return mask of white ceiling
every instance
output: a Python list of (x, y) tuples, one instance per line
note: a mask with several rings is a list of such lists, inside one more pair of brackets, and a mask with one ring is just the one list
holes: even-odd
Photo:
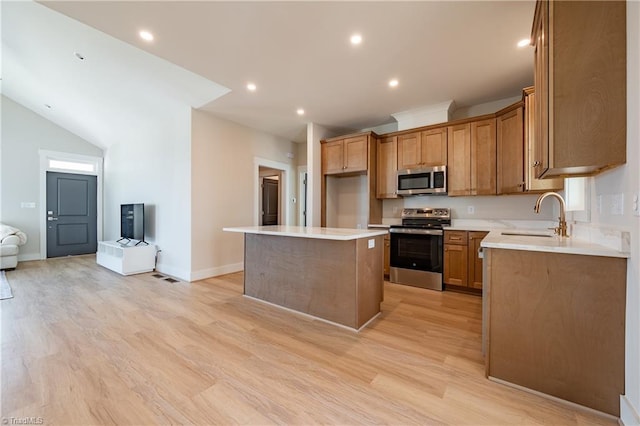
[[(530, 36), (535, 0), (520, 1), (338, 2), (111, 2), (107, 1), (47, 2), (42, 4), (2, 2), (3, 93), (42, 114), (43, 103), (56, 103), (57, 122), (83, 136), (96, 126), (113, 126), (113, 120), (120, 120), (112, 110), (121, 104), (132, 109), (151, 108), (158, 99), (148, 95), (152, 90), (227, 119), (295, 141), (305, 141), (307, 121), (342, 131), (372, 127), (394, 121), (390, 114), (452, 100), (460, 108), (518, 95), (533, 79), (533, 53), (530, 47), (518, 48), (515, 43)], [(136, 33), (144, 27), (156, 35), (152, 43), (143, 42)], [(90, 141), (108, 147), (109, 139), (94, 131)], [(355, 48), (348, 41), (354, 31), (363, 35), (363, 43)], [(401, 84), (393, 90), (386, 85), (390, 78), (397, 78)], [(250, 80), (258, 85), (256, 93), (249, 93), (245, 87)], [(87, 59), (80, 62), (72, 53), (81, 52)], [(82, 25), (56, 13), (53, 9), (87, 25)], [(297, 107), (306, 110), (304, 118), (296, 115)]]

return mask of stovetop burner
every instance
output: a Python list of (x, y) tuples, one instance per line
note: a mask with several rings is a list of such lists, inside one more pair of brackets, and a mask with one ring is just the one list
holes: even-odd
[(450, 225), (451, 221), (450, 212), (450, 208), (405, 208), (402, 212), (402, 225), (394, 225), (391, 227), (400, 228), (414, 228), (441, 229), (443, 226)]

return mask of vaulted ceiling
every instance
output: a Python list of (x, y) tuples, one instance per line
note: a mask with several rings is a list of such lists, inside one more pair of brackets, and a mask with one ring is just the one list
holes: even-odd
[[(278, 2), (92, 1), (2, 2), (2, 38), (3, 48), (2, 93), (79, 133), (88, 132), (102, 146), (109, 146), (108, 139), (95, 130), (97, 126), (109, 126), (125, 116), (113, 110), (119, 105), (126, 110), (139, 111), (170, 98), (219, 116), (294, 141), (305, 141), (307, 121), (336, 129), (353, 130), (393, 122), (390, 114), (453, 100), (458, 108), (518, 95), (533, 79), (533, 53), (531, 47), (518, 48), (516, 42), (530, 36), (535, 1), (336, 2)], [(155, 40), (146, 43), (138, 34), (142, 28), (153, 33)], [(354, 32), (362, 35), (362, 43), (354, 46), (349, 41)], [(250, 81), (258, 87), (253, 93), (245, 87)], [(397, 78), (398, 86), (392, 89), (387, 82)], [(303, 117), (295, 111), (304, 108)]]

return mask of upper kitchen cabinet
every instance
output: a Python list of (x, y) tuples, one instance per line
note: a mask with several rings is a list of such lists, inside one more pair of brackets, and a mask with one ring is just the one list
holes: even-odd
[(377, 135), (372, 132), (367, 132), (328, 139), (321, 141), (321, 160), (322, 168), (321, 191), (321, 226), (349, 228), (366, 228), (367, 224), (380, 224), (382, 219), (382, 201), (376, 198), (377, 152)]
[(536, 177), (573, 176), (593, 175), (626, 162), (626, 1), (553, 1), (537, 0), (532, 31), (532, 40), (535, 46), (535, 147), (533, 159)]
[(406, 169), (447, 165), (447, 127), (442, 127), (433, 129), (398, 135), (398, 170)]
[(367, 171), (368, 147), (368, 137), (367, 134), (337, 139), (332, 139), (322, 142), (322, 151), (321, 155), (322, 161), (322, 170), (323, 174), (335, 174), (365, 172)]
[(380, 138), (377, 142), (377, 170), (376, 197), (380, 199), (394, 198), (398, 197), (396, 190), (397, 154), (398, 151), (397, 136), (390, 136), (392, 137)]
[(524, 169), (525, 191), (530, 192), (542, 192), (563, 190), (564, 186), (564, 178), (552, 178), (540, 179), (536, 178), (535, 173), (536, 166), (535, 162), (537, 146), (535, 142), (535, 95), (533, 86), (523, 89), (524, 105)]
[(497, 194), (496, 171), (496, 119), (493, 117), (448, 127), (448, 196), (477, 195), (493, 195)]
[(497, 113), (496, 114), (497, 154), (497, 194), (508, 194), (521, 193), (525, 191), (524, 150), (524, 134), (523, 103), (519, 102)]

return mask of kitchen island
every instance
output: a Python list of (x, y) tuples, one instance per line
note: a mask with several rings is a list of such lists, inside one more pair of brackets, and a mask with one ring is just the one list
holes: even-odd
[(359, 330), (379, 314), (383, 293), (383, 237), (388, 231), (383, 230), (282, 226), (255, 226), (224, 228), (224, 231), (244, 233), (245, 244), (244, 273), (244, 295), (312, 316), (353, 329)]

